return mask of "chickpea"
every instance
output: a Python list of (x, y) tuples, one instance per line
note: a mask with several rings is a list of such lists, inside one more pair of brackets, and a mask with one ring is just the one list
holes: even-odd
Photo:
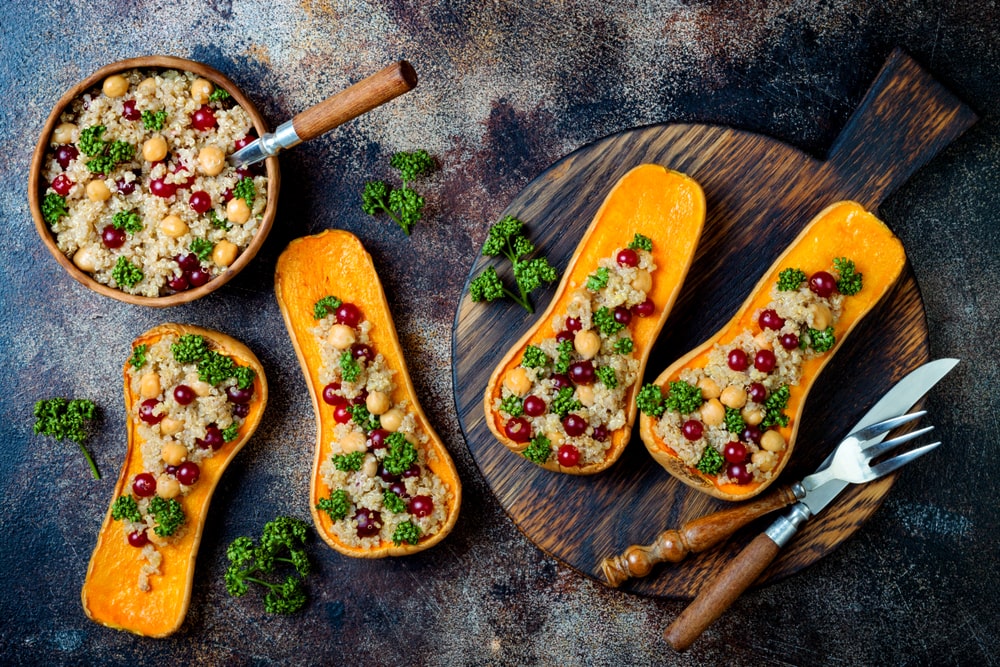
[(203, 147), (199, 152), (198, 157), (199, 169), (208, 176), (215, 176), (219, 174), (225, 166), (225, 154), (219, 147), (212, 145)]
[(599, 335), (592, 330), (581, 330), (576, 333), (574, 337), (574, 349), (585, 359), (592, 359), (599, 353), (601, 346), (601, 339)]
[(114, 74), (105, 79), (102, 86), (102, 92), (107, 96), (113, 98), (123, 97), (128, 92), (129, 84), (128, 80), (123, 76), (119, 74)]
[(375, 477), (378, 470), (378, 462), (373, 454), (369, 453), (364, 458), (362, 466), (362, 471), (366, 477)]
[(190, 89), (190, 94), (193, 101), (197, 104), (202, 105), (208, 103), (214, 88), (213, 84), (205, 78), (199, 78), (192, 82)]
[(415, 434), (411, 432), (412, 433), (406, 433), (404, 437), (405, 437), (406, 441), (415, 446), (419, 443), (418, 442)]
[(251, 213), (250, 208), (243, 199), (233, 198), (228, 203), (226, 209), (227, 215), (227, 219), (234, 224), (243, 224), (249, 220)]
[(154, 372), (150, 372), (143, 375), (140, 379), (139, 388), (140, 396), (145, 399), (158, 397), (161, 392), (161, 384), (159, 375)]
[(74, 253), (72, 260), (75, 265), (80, 269), (87, 272), (92, 272), (96, 270), (96, 252), (92, 246), (83, 246)]
[(722, 392), (720, 396), (720, 400), (722, 404), (728, 407), (738, 409), (743, 407), (747, 401), (747, 395), (745, 390), (735, 385), (728, 385)]
[(558, 447), (563, 444), (564, 440), (563, 436), (559, 433), (555, 432), (547, 432), (546, 436), (549, 440), (552, 446)]
[(200, 380), (188, 383), (188, 384), (198, 397), (203, 397), (209, 395), (213, 386), (208, 383)]
[(331, 328), (326, 340), (335, 348), (339, 350), (344, 350), (348, 348), (356, 342), (356, 336), (353, 329), (347, 325), (339, 324), (335, 324)]
[(752, 426), (756, 426), (762, 422), (764, 417), (764, 412), (758, 408), (750, 408), (749, 406), (745, 406), (741, 411), (741, 415), (745, 423)]
[(217, 243), (213, 249), (212, 256), (213, 262), (220, 267), (228, 267), (234, 262), (238, 252), (238, 247), (233, 243), (227, 240), (222, 240)]
[(369, 412), (374, 415), (381, 415), (388, 411), (391, 406), (391, 402), (389, 396), (385, 392), (377, 391), (371, 391), (366, 399), (366, 406)]
[(776, 452), (784, 450), (786, 446), (786, 441), (782, 434), (778, 431), (773, 429), (765, 431), (761, 437), (760, 446), (765, 450), (772, 452)]
[(157, 496), (167, 499), (176, 497), (180, 492), (180, 484), (177, 479), (164, 473), (159, 475), (156, 481), (156, 492)]
[(717, 426), (723, 424), (725, 417), (725, 409), (721, 402), (716, 398), (711, 398), (700, 407), (701, 418), (706, 426)]
[(774, 469), (777, 463), (777, 458), (775, 454), (769, 451), (763, 450), (752, 453), (751, 457), (751, 462), (762, 472), (768, 472)]
[(702, 378), (698, 381), (696, 386), (702, 390), (702, 397), (707, 400), (708, 399), (718, 398), (721, 394), (721, 390), (717, 382), (707, 376)]
[(809, 308), (812, 321), (812, 327), (818, 330), (822, 331), (829, 327), (832, 322), (833, 316), (832, 312), (829, 307), (824, 304), (816, 303)]
[(576, 388), (576, 398), (586, 407), (590, 407), (594, 405), (595, 401), (594, 391), (591, 386), (583, 385), (578, 385)]
[(152, 162), (157, 162), (163, 160), (166, 156), (168, 152), (168, 146), (166, 140), (160, 135), (155, 135), (143, 142), (142, 151), (143, 158), (147, 161)]
[(175, 466), (179, 465), (186, 460), (187, 454), (187, 448), (183, 445), (173, 441), (167, 441), (162, 445), (161, 452), (161, 457), (166, 464)]
[(527, 371), (523, 367), (519, 366), (509, 372), (504, 378), (503, 383), (505, 387), (517, 396), (523, 396), (529, 392), (531, 388), (531, 381), (528, 377)]
[(165, 417), (160, 423), (160, 432), (162, 435), (169, 436), (174, 435), (179, 432), (184, 428), (184, 422), (180, 420), (169, 417)]
[(138, 91), (145, 95), (154, 95), (157, 90), (157, 83), (154, 77), (148, 77), (138, 84)]
[(361, 433), (357, 431), (353, 431), (349, 433), (340, 441), (341, 451), (345, 453), (349, 453), (366, 450), (365, 436)]
[(86, 194), (91, 201), (97, 202), (101, 202), (105, 201), (111, 197), (111, 191), (103, 180), (93, 180), (88, 183), (86, 187)]
[(631, 282), (631, 286), (636, 290), (648, 293), (651, 289), (652, 285), (652, 281), (650, 273), (643, 269), (637, 269), (636, 275)]
[(759, 351), (764, 349), (769, 350), (773, 350), (773, 345), (765, 333), (762, 331), (757, 334), (753, 339), (754, 344)]
[(52, 142), (56, 144), (70, 144), (75, 142), (78, 137), (78, 127), (72, 123), (67, 122), (59, 124), (54, 130), (52, 137)]
[(388, 431), (393, 432), (397, 431), (400, 427), (404, 417), (404, 413), (399, 408), (393, 408), (380, 415), (380, 424), (382, 428)]
[(189, 232), (189, 226), (178, 216), (171, 214), (162, 219), (160, 223), (160, 230), (166, 235), (172, 238), (177, 238)]

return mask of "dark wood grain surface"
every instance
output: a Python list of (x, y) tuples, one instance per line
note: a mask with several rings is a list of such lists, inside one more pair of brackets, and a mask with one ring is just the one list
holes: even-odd
[[(727, 322), (759, 276), (816, 213), (837, 200), (854, 199), (873, 209), (914, 171), (975, 122), (976, 116), (900, 50), (892, 54), (825, 161), (817, 160), (789, 146), (757, 134), (704, 125), (662, 125), (627, 131), (586, 146), (550, 167), (522, 191), (504, 212), (525, 221), (536, 241), (559, 268), (564, 266), (609, 188), (630, 168), (649, 161), (691, 175), (705, 189), (708, 211), (703, 237), (684, 289), (651, 355), (647, 374), (651, 377)], [(604, 581), (600, 562), (634, 544), (648, 542), (666, 528), (728, 506), (673, 479), (649, 457), (636, 436), (623, 457), (607, 472), (583, 479), (542, 470), (498, 444), (485, 426), (481, 395), (497, 360), (518, 340), (532, 321), (515, 306), (474, 304), (466, 294), (457, 311), (453, 343), (455, 400), (467, 442), (487, 482), (517, 526), (539, 547), (582, 572)], [(793, 482), (812, 471), (871, 404), (898, 379), (929, 358), (927, 326), (921, 296), (909, 268), (897, 286), (846, 341), (810, 395), (802, 421), (796, 453), (782, 479)], [(876, 510), (894, 477), (849, 488), (820, 516), (812, 520), (761, 577), (764, 582), (782, 578), (823, 557), (855, 531)], [(659, 569), (652, 576), (627, 583), (625, 589), (652, 595), (688, 598), (755, 536), (748, 528), (721, 547)], [(480, 257), (470, 275), (478, 275), (489, 259)]]

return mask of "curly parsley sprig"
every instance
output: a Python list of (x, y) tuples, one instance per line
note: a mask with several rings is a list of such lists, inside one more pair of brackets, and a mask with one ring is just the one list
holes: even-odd
[(362, 209), (366, 214), (374, 216), (380, 212), (387, 214), (409, 237), (413, 227), (423, 216), (425, 199), (410, 187), (410, 183), (420, 177), (434, 171), (435, 163), (432, 157), (424, 149), (411, 152), (397, 152), (390, 159), (390, 165), (399, 171), (403, 186), (394, 188), (383, 180), (375, 180), (367, 182), (362, 193)]
[(494, 267), (490, 265), (478, 276), (470, 282), (469, 288), (471, 300), (491, 302), (505, 296), (512, 299), (530, 313), (535, 312), (528, 295), (545, 283), (550, 283), (558, 279), (558, 273), (545, 257), (529, 259), (525, 257), (535, 251), (535, 244), (526, 237), (523, 222), (512, 216), (508, 215), (490, 227), (487, 238), (482, 251), (483, 255), (491, 257), (506, 257), (511, 263), (515, 280), (518, 290), (518, 295), (506, 288)]

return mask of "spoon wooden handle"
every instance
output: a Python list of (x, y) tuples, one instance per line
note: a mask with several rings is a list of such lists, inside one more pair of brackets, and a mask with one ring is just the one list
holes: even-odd
[(686, 522), (678, 529), (667, 530), (660, 534), (652, 544), (646, 546), (632, 545), (620, 555), (607, 558), (602, 561), (601, 566), (610, 585), (616, 587), (631, 577), (646, 577), (655, 565), (664, 561), (679, 562), (690, 554), (705, 551), (723, 542), (739, 529), (759, 517), (796, 502), (796, 497), (790, 486), (784, 486), (755, 501), (729, 509), (720, 511)]
[(299, 113), (291, 120), (297, 137), (303, 142), (319, 136), (344, 123), (414, 88), (417, 84), (417, 75), (412, 66), (406, 61), (399, 61), (356, 83), (346, 89)]

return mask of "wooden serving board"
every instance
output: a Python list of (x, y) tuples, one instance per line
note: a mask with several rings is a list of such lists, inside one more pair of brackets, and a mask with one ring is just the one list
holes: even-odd
[[(526, 222), (532, 238), (560, 270), (612, 185), (628, 170), (641, 163), (657, 163), (690, 175), (704, 187), (708, 208), (703, 236), (683, 291), (654, 348), (647, 369), (647, 381), (725, 324), (764, 271), (816, 213), (837, 200), (854, 199), (872, 210), (913, 173), (976, 121), (976, 116), (899, 49), (893, 53), (824, 161), (767, 137), (726, 127), (682, 124), (658, 125), (626, 131), (585, 146), (554, 164), (527, 186), (504, 211)], [(487, 483), (520, 530), (542, 550), (603, 583), (600, 561), (635, 544), (649, 544), (661, 531), (729, 505), (679, 483), (651, 459), (635, 431), (623, 457), (607, 471), (587, 478), (543, 471), (498, 443), (486, 427), (481, 397), (494, 366), (536, 318), (510, 302), (472, 303), (467, 287), (456, 314), (453, 338), (454, 382), (457, 411), (469, 447)], [(922, 299), (909, 265), (898, 285), (844, 343), (809, 396), (795, 453), (780, 481), (790, 482), (812, 472), (863, 413), (898, 379), (929, 358), (928, 335)], [(847, 538), (877, 509), (895, 479), (891, 477), (846, 491), (824, 513), (809, 522), (760, 580), (778, 580), (818, 560)], [(655, 596), (691, 598), (708, 576), (716, 572), (763, 528), (760, 521), (740, 531), (726, 545), (675, 564), (658, 565), (649, 577), (625, 583), (623, 589)], [(555, 291), (551, 287), (534, 298), (539, 313)], [(470, 273), (470, 280), (494, 259), (479, 256)], [(497, 265), (509, 281), (509, 266)]]

